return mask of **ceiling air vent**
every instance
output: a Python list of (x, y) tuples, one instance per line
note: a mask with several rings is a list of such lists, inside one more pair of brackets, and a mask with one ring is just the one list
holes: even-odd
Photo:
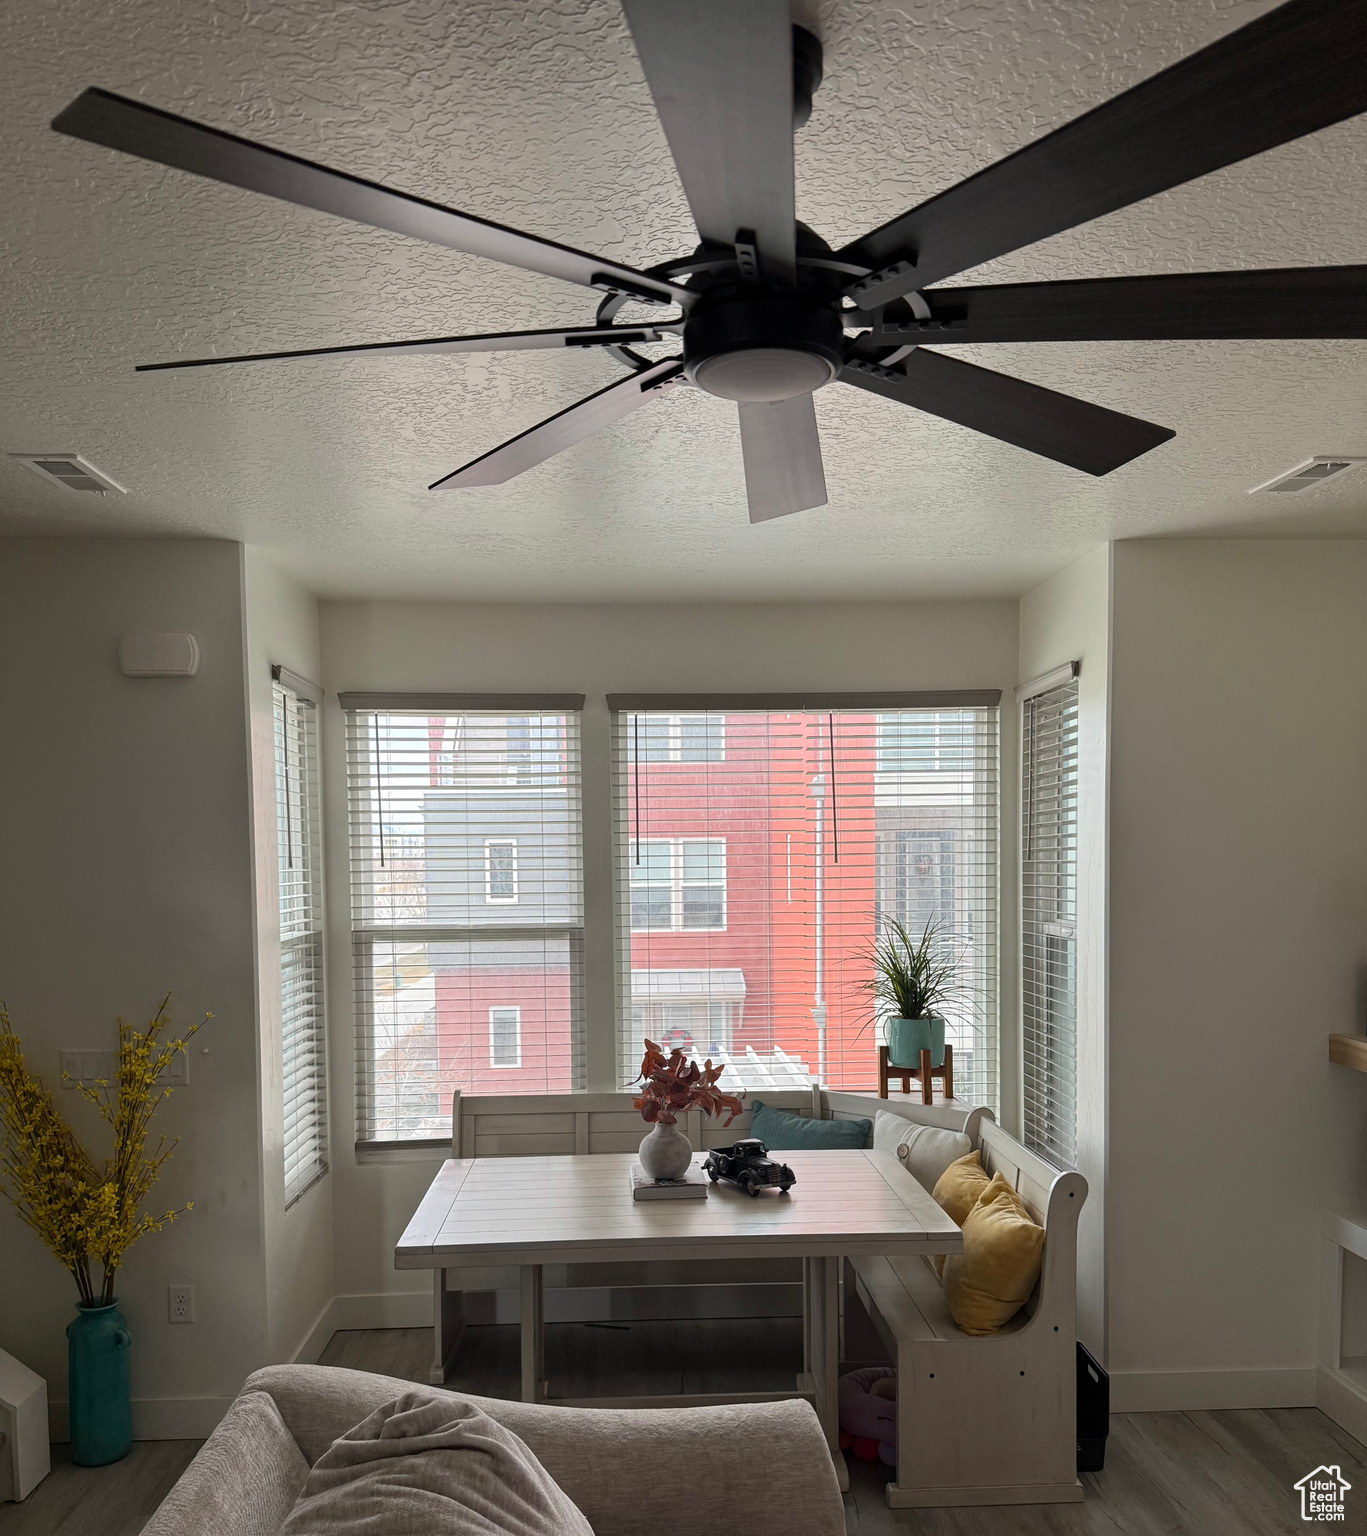
[(1249, 494), (1268, 493), (1297, 493), (1311, 489), (1345, 473), (1367, 461), (1363, 456), (1316, 456), (1251, 489)]
[(22, 454), (13, 452), (10, 457), (28, 466), (47, 481), (59, 483), (74, 491), (93, 491), (102, 495), (108, 491), (126, 495), (125, 488), (75, 453)]

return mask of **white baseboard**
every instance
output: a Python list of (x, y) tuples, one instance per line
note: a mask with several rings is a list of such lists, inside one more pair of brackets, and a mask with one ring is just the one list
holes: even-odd
[[(132, 1430), (134, 1440), (174, 1440), (206, 1438), (217, 1426), (234, 1400), (234, 1396), (210, 1397), (132, 1399)], [(69, 1442), (69, 1403), (65, 1400), (49, 1402), (50, 1438), (55, 1442)]]
[(365, 1293), (335, 1296), (323, 1309), (293, 1358), (292, 1363), (315, 1364), (337, 1330), (431, 1327), (433, 1322), (433, 1294), (430, 1288), (421, 1292)]
[(1110, 1378), (1110, 1405), (1112, 1413), (1215, 1410), (1316, 1406), (1316, 1372), (1313, 1367), (1290, 1369), (1209, 1371), (1199, 1370), (1112, 1372)]
[(1316, 1405), (1342, 1428), (1360, 1441), (1367, 1441), (1367, 1398), (1359, 1387), (1334, 1369), (1322, 1366), (1316, 1371)]

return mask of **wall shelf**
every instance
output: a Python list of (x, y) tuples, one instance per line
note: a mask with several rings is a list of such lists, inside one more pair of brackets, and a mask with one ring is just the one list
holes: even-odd
[(1329, 1036), (1329, 1062), (1349, 1067), (1367, 1073), (1367, 1036), (1332, 1033)]

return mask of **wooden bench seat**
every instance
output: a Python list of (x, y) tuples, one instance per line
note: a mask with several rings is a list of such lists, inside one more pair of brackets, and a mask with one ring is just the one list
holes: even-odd
[[(966, 1337), (953, 1319), (939, 1278), (924, 1257), (882, 1257), (858, 1261), (856, 1271), (862, 1296), (865, 1292), (872, 1304), (869, 1310), (876, 1327), (881, 1320), (884, 1342), (895, 1354), (895, 1341), (900, 1338), (925, 1341), (959, 1339)], [(1002, 1333), (1018, 1331), (1029, 1319), (1023, 1308), (1003, 1329)]]
[(1041, 1279), (1031, 1300), (1001, 1332), (987, 1337), (969, 1337), (955, 1324), (938, 1278), (924, 1259), (865, 1258), (852, 1263), (858, 1295), (895, 1363), (898, 1377), (898, 1464), (896, 1481), (887, 1486), (887, 1501), (893, 1508), (1079, 1501), (1083, 1496), (1076, 1469), (1075, 1344), (1076, 1227), (1088, 1185), (1079, 1174), (1055, 1169), (985, 1118), (975, 1126), (984, 1169), (1003, 1174), (1047, 1233)]

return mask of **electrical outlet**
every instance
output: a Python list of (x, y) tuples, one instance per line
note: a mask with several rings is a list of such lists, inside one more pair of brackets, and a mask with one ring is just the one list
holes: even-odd
[(168, 1287), (168, 1313), (170, 1323), (192, 1323), (194, 1319), (194, 1286), (187, 1284), (173, 1284)]

